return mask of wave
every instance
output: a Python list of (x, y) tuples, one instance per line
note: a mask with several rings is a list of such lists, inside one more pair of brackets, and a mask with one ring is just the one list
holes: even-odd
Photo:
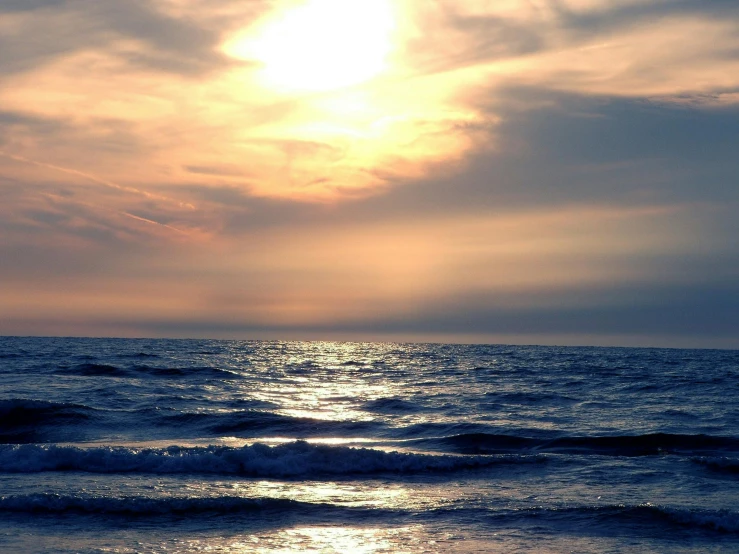
[(595, 528), (599, 525), (604, 525), (611, 529), (614, 523), (625, 525), (632, 528), (645, 526), (656, 527), (664, 531), (664, 526), (698, 528), (727, 533), (739, 533), (739, 513), (729, 510), (715, 510), (698, 508), (675, 507), (647, 504), (629, 505), (578, 506), (559, 508), (536, 507), (505, 511), (497, 514), (493, 511), (492, 515), (498, 519), (520, 521), (533, 520), (539, 525), (547, 520), (557, 521), (569, 526), (577, 524)]
[(63, 368), (62, 372), (66, 374), (85, 376), (98, 376), (121, 377), (130, 377), (131, 373), (119, 367), (105, 364), (85, 363), (68, 368)]
[(484, 394), (488, 403), (491, 402), (509, 403), (529, 405), (530, 404), (543, 404), (552, 403), (558, 405), (577, 402), (577, 398), (558, 393), (536, 392), (489, 392)]
[[(211, 366), (195, 367), (177, 367), (155, 366), (144, 364), (136, 364), (126, 367), (122, 367), (105, 364), (89, 363), (83, 363), (71, 367), (67, 366), (60, 366), (57, 372), (66, 375), (119, 377), (126, 378), (140, 378), (144, 376), (167, 378), (176, 377), (195, 377), (221, 379), (240, 379), (241, 375), (232, 371)], [(157, 357), (159, 356), (139, 354), (135, 357)]]
[[(490, 425), (483, 423), (467, 422), (443, 422), (424, 421), (426, 422), (414, 423), (406, 426), (391, 428), (390, 432), (391, 436), (407, 440), (416, 441), (420, 444), (427, 445), (432, 447), (445, 446), (441, 449), (446, 451), (446, 446), (443, 441), (446, 439), (470, 435), (484, 435), (491, 429)], [(475, 453), (473, 452), (462, 452), (465, 453)]]
[(288, 499), (228, 497), (203, 498), (183, 497), (158, 498), (140, 497), (118, 497), (63, 495), (48, 493), (25, 494), (0, 497), (0, 511), (13, 512), (46, 513), (56, 514), (65, 513), (134, 515), (161, 515), (174, 514), (178, 515), (211, 513), (218, 514), (261, 511), (277, 511), (281, 513), (317, 507), (317, 505)]
[[(335, 421), (287, 416), (267, 411), (255, 410), (241, 410), (243, 411), (209, 414), (200, 414), (196, 416), (204, 426), (209, 433), (217, 435), (246, 433), (250, 434), (257, 432), (263, 436), (267, 433), (285, 433), (289, 436), (323, 436), (332, 434), (359, 433), (378, 429), (378, 424), (370, 421)], [(191, 414), (182, 414), (174, 417), (187, 419)]]
[(138, 353), (120, 355), (120, 357), (125, 358), (141, 359), (154, 358), (161, 358), (161, 356), (157, 354), (150, 353), (144, 352), (136, 352)]
[(731, 437), (718, 437), (700, 434), (694, 435), (659, 433), (654, 434), (614, 436), (582, 437), (561, 437), (542, 445), (545, 450), (586, 451), (598, 453), (634, 456), (673, 453), (689, 453), (699, 451), (739, 450), (739, 439)]
[(20, 351), (18, 352), (0, 352), (0, 359), (19, 359), (25, 357), (28, 353), (24, 351)]
[(78, 404), (21, 399), (0, 400), (0, 443), (11, 444), (73, 442), (98, 438), (104, 433), (113, 433), (124, 436), (145, 438), (146, 433), (179, 437), (190, 436), (260, 436), (277, 435), (293, 437), (339, 436), (363, 434), (373, 434), (384, 427), (376, 422), (368, 421), (335, 421), (287, 416), (269, 411), (274, 405), (257, 399), (240, 399), (236, 405), (241, 408), (252, 408), (223, 412), (180, 411), (173, 408), (150, 408), (127, 410), (110, 410), (94, 408)]
[(669, 508), (654, 508), (658, 513), (679, 524), (685, 526), (705, 528), (722, 532), (736, 533), (739, 532), (739, 514), (726, 510), (697, 510)]
[(240, 379), (241, 375), (232, 371), (211, 366), (193, 367), (168, 367), (152, 366), (144, 364), (132, 366), (132, 370), (140, 374), (144, 374), (156, 377), (203, 377), (219, 379)]
[(420, 411), (421, 407), (411, 402), (395, 397), (387, 397), (365, 402), (362, 407), (364, 410), (379, 413), (403, 413)]
[(706, 435), (690, 435), (658, 433), (640, 435), (560, 437), (552, 439), (533, 438), (510, 435), (479, 433), (467, 433), (453, 436), (418, 440), (421, 444), (467, 454), (477, 454), (524, 451), (579, 454), (591, 454), (621, 456), (641, 456), (665, 454), (686, 454), (709, 451), (739, 451), (739, 439), (732, 437), (718, 437)]
[(385, 473), (410, 474), (428, 472), (450, 472), (487, 467), (504, 464), (539, 463), (547, 459), (539, 456), (475, 456), (431, 455), (380, 451), (372, 449), (310, 444), (302, 440), (272, 447), (259, 443), (239, 448), (221, 446), (152, 448), (102, 447), (84, 448), (54, 445), (14, 445), (0, 446), (0, 471), (10, 473), (32, 473), (48, 471), (79, 471), (95, 473), (146, 473), (169, 474), (196, 473), (251, 476), (256, 477), (291, 477)]
[(461, 453), (470, 454), (509, 452), (534, 449), (541, 441), (531, 438), (508, 435), (481, 433), (466, 433), (445, 437), (426, 439), (419, 439), (419, 443), (429, 446), (435, 446)]
[(0, 400), (0, 426), (5, 425), (12, 421), (14, 425), (48, 421), (49, 418), (63, 418), (67, 420), (73, 420), (88, 419), (95, 409), (84, 405), (69, 403), (60, 403), (47, 401), (18, 398)]
[(739, 474), (739, 459), (726, 457), (697, 457), (692, 459), (693, 462), (706, 467), (712, 470), (719, 472), (731, 474)]
[(651, 521), (655, 523), (666, 523), (676, 524), (680, 526), (702, 528), (716, 531), (734, 533), (739, 532), (739, 513), (728, 510), (713, 510), (693, 508), (680, 508), (654, 505), (650, 504), (643, 504), (635, 506), (613, 506), (593, 508), (599, 519), (608, 520), (614, 517), (618, 519), (624, 519), (630, 522), (640, 522)]
[[(43, 514), (64, 514), (137, 516), (198, 515), (255, 514), (283, 517), (287, 514), (303, 514), (311, 517), (337, 515), (345, 518), (350, 514), (402, 517), (412, 515), (417, 522), (419, 515), (404, 510), (305, 502), (285, 498), (224, 496), (218, 497), (161, 497), (131, 496), (115, 497), (80, 494), (35, 493), (0, 496), (0, 512)], [(611, 529), (614, 523), (632, 528), (655, 527), (665, 533), (665, 527), (699, 529), (723, 533), (739, 534), (739, 515), (736, 511), (684, 508), (643, 504), (635, 505), (579, 506), (563, 508), (550, 508), (538, 507), (515, 510), (483, 509), (461, 509), (476, 519), (485, 515), (492, 518), (491, 523), (512, 521), (519, 525), (530, 521), (540, 527), (548, 522), (557, 522), (566, 526), (583, 525), (593, 528), (604, 525)], [(436, 521), (445, 515), (462, 516), (459, 508), (441, 508), (428, 511), (425, 515)]]
[(95, 416), (96, 409), (83, 405), (78, 404), (16, 398), (12, 399), (0, 400), (0, 443), (17, 443), (42, 442), (44, 438), (44, 433), (51, 428), (64, 429), (69, 431), (71, 427), (90, 422)]

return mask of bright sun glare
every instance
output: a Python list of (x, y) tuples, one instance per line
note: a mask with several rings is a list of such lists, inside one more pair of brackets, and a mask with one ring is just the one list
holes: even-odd
[(392, 49), (392, 33), (396, 25), (391, 0), (307, 0), (278, 11), (255, 30), (237, 37), (226, 45), (226, 52), (235, 57), (258, 61), (262, 67), (262, 76), (267, 86), (287, 91), (325, 91), (361, 83), (379, 75), (386, 67), (388, 56)]

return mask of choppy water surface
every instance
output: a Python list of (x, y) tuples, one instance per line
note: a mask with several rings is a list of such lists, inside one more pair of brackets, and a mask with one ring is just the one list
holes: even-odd
[(739, 351), (229, 341), (0, 338), (0, 550), (10, 552), (632, 552), (739, 552)]

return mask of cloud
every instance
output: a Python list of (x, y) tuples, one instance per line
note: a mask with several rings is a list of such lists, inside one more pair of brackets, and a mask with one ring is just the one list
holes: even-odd
[[(164, 3), (135, 0), (122, 4), (113, 0), (102, 0), (91, 2), (86, 0), (5, 2), (0, 8), (0, 23), (5, 22), (6, 32), (0, 34), (0, 49), (3, 53), (0, 66), (6, 76), (10, 73), (30, 70), (72, 54), (92, 50), (106, 50), (130, 66), (143, 68), (152, 71), (164, 71), (185, 76), (201, 74), (233, 65), (233, 61), (219, 51), (220, 34), (218, 30), (166, 11)], [(28, 40), (29, 36), (38, 37), (34, 40)]]
[[(631, 2), (617, 6), (596, 2), (541, 2), (536, 4), (461, 2), (409, 3), (393, 60), (398, 67), (365, 86), (313, 94), (287, 94), (265, 89), (254, 61), (238, 60), (224, 54), (224, 44), (236, 33), (246, 33), (272, 13), (268, 2), (227, 5), (205, 1), (169, 2), (75, 2), (10, 4), (0, 14), (7, 31), (0, 35), (4, 81), (0, 80), (0, 99), (5, 111), (38, 123), (18, 125), (12, 153), (143, 188), (146, 183), (240, 187), (250, 194), (316, 201), (350, 200), (385, 193), (391, 184), (437, 175), (440, 166), (452, 170), (488, 141), (504, 149), (510, 142), (511, 121), (531, 122), (550, 103), (594, 102), (594, 94), (608, 100), (614, 113), (617, 97), (643, 100), (658, 97), (663, 104), (686, 96), (728, 99), (739, 86), (731, 52), (737, 48), (735, 7), (722, 1), (703, 11), (695, 2)], [(54, 132), (40, 126), (41, 120), (61, 127)], [(484, 95), (499, 102), (483, 102)]]
[(307, 92), (272, 90), (261, 78), (258, 62), (226, 55), (227, 42), (269, 22), (292, 3), (198, 0), (142, 2), (29, 1), (0, 4), (0, 230), (1, 332), (383, 338), (568, 341), (736, 345), (738, 197), (736, 139), (739, 134), (739, 14), (736, 2), (660, 1), (398, 2), (402, 14), (387, 72), (353, 86)]

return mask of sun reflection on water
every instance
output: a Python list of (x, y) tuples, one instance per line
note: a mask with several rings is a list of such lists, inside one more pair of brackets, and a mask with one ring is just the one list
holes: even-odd
[(395, 536), (408, 532), (409, 528), (393, 529), (371, 529), (347, 527), (330, 527), (318, 526), (314, 527), (301, 527), (287, 530), (281, 533), (280, 539), (286, 544), (276, 552), (321, 552), (368, 553), (387, 552), (392, 551)]
[(361, 408), (361, 403), (378, 398), (394, 395), (392, 381), (369, 361), (364, 358), (364, 345), (351, 343), (317, 343), (314, 351), (306, 353), (310, 358), (292, 356), (287, 359), (281, 378), (270, 383), (253, 395), (259, 400), (278, 404), (281, 408), (276, 412), (290, 417), (335, 421), (373, 421), (376, 417)]
[(431, 552), (436, 551), (437, 543), (428, 537), (428, 530), (419, 525), (388, 528), (313, 525), (296, 527), (272, 533), (257, 534), (207, 541), (207, 545), (199, 541), (188, 541), (188, 551), (225, 552), (232, 554), (243, 553), (258, 553), (283, 554), (299, 552), (310, 552), (356, 554), (402, 553)]

